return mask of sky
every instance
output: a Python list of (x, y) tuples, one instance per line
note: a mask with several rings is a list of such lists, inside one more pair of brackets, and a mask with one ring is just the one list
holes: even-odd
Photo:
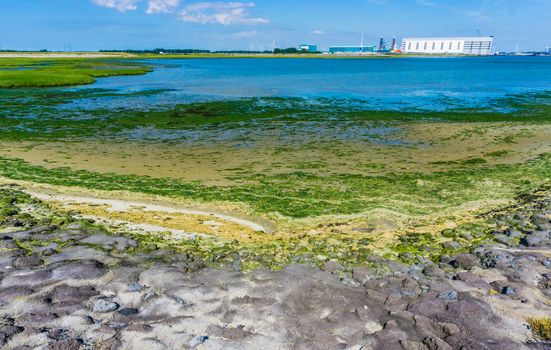
[(270, 50), (275, 42), (275, 47), (295, 47), (301, 44), (316, 44), (323, 50), (332, 45), (359, 45), (363, 32), (366, 44), (376, 44), (381, 35), (389, 42), (395, 36), (400, 44), (402, 37), (431, 37), (476, 36), (479, 30), (481, 34), (495, 36), (496, 49), (500, 51), (525, 50), (542, 50), (551, 46), (551, 0), (253, 0), (249, 1), (153, 0), (0, 0), (0, 49), (35, 50), (39, 49), (85, 51), (117, 49), (188, 48), (218, 50), (233, 50), (237, 49)]

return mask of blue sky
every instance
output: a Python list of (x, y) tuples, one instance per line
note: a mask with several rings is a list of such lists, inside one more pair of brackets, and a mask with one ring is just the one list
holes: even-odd
[(521, 50), (542, 49), (551, 45), (551, 0), (259, 0), (245, 1), (143, 0), (0, 0), (0, 49), (34, 49), (65, 50), (71, 45), (72, 50), (130, 49), (164, 47), (169, 48), (241, 49), (270, 49), (274, 40), (278, 47), (296, 46), (302, 43), (314, 43), (325, 49), (330, 45), (352, 45), (360, 43), (361, 34), (365, 32), (365, 42), (375, 44), (381, 35), (390, 40), (395, 35), (399, 40), (406, 36), (463, 36), (476, 35), (477, 26), (483, 35), (495, 35), (497, 50), (513, 50), (518, 46)]

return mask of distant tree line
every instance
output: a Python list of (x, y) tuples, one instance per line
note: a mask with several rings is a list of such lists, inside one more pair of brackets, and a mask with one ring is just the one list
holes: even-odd
[(120, 53), (143, 54), (196, 54), (211, 53), (211, 50), (191, 49), (171, 49), (155, 48), (157, 49), (149, 50), (146, 49), (142, 50), (101, 50), (98, 52), (116, 52)]
[(277, 48), (272, 52), (275, 54), (316, 54), (320, 52), (317, 52), (310, 51), (300, 50), (296, 48), (292, 47), (290, 48), (284, 48), (286, 49)]

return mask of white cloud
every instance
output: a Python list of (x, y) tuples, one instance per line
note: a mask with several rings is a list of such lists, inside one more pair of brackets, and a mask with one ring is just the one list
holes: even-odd
[(142, 0), (92, 0), (94, 3), (100, 6), (110, 8), (114, 8), (122, 12), (124, 12), (130, 10), (136, 10), (137, 8), (137, 3), (141, 1)]
[(228, 25), (237, 24), (247, 25), (262, 24), (266, 24), (270, 22), (267, 19), (258, 17), (251, 17), (250, 13), (250, 9), (256, 7), (253, 2), (246, 3), (238, 2), (201, 2), (189, 5), (181, 12), (179, 17), (182, 21), (195, 23), (206, 24), (211, 23)]
[(325, 32), (321, 30), (315, 30), (311, 32), (311, 34), (316, 35), (321, 35), (325, 34)]
[[(180, 4), (180, 0), (147, 0), (148, 6), (146, 12), (147, 14), (164, 13), (170, 13), (175, 11)], [(146, 0), (92, 0), (92, 2), (100, 6), (109, 8), (113, 8), (118, 10), (124, 12), (138, 9), (138, 3)]]
[(180, 4), (180, 0), (149, 0), (148, 3), (148, 7), (146, 11), (146, 13), (150, 14), (159, 13), (169, 13), (174, 12), (179, 5)]

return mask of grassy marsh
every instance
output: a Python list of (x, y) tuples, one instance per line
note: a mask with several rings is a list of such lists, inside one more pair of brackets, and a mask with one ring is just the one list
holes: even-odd
[(90, 84), (95, 82), (96, 78), (123, 75), (137, 75), (144, 74), (151, 71), (151, 69), (141, 64), (131, 63), (109, 59), (64, 58), (40, 59), (42, 58), (4, 58), (0, 57), (0, 88), (43, 87), (69, 86), (74, 85)]

